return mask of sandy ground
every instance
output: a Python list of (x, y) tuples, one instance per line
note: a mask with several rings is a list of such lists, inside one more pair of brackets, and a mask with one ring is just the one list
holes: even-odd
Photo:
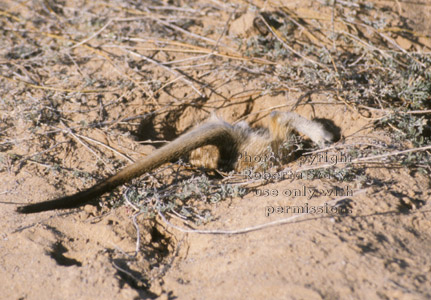
[[(302, 94), (298, 91), (259, 96), (250, 103), (247, 98), (232, 98), (230, 102), (223, 100), (220, 94), (227, 97), (252, 90), (259, 82), (238, 78), (226, 84), (218, 86), (205, 105), (192, 101), (183, 106), (171, 99), (189, 96), (192, 92), (189, 83), (153, 98), (159, 110), (169, 104), (180, 108), (153, 120), (154, 128), (138, 121), (120, 122), (119, 117), (142, 115), (149, 109), (142, 106), (144, 93), (135, 91), (123, 95), (121, 90), (107, 93), (102, 100), (91, 94), (72, 94), (69, 100), (58, 106), (69, 118), (57, 119), (41, 108), (39, 116), (31, 116), (30, 102), (48, 97), (67, 92), (49, 91), (6, 80), (2, 77), (2, 84), (9, 88), (3, 92), (1, 148), (2, 154), (0, 173), (0, 299), (431, 299), (431, 181), (428, 175), (403, 166), (388, 165), (381, 161), (351, 167), (339, 161), (336, 166), (349, 172), (360, 172), (351, 180), (338, 180), (333, 174), (323, 178), (287, 178), (281, 181), (261, 182), (247, 186), (248, 192), (244, 197), (234, 197), (215, 203), (194, 200), (202, 209), (210, 211), (211, 221), (198, 223), (168, 212), (157, 216), (138, 215), (134, 224), (134, 209), (128, 205), (117, 205), (115, 200), (123, 197), (125, 189), (104, 198), (108, 204), (67, 211), (46, 212), (32, 215), (20, 215), (14, 211), (18, 205), (46, 200), (87, 187), (129, 162), (104, 148), (91, 151), (69, 135), (66, 127), (96, 120), (112, 122), (102, 129), (87, 127), (75, 131), (111, 146), (134, 160), (154, 150), (154, 145), (139, 143), (135, 135), (147, 134), (139, 140), (169, 140), (207, 115), (211, 107), (218, 107), (217, 113), (231, 122), (243, 117), (254, 125), (265, 125), (268, 107), (292, 106)], [(384, 145), (391, 142), (386, 129), (376, 128), (372, 120), (341, 103), (336, 103), (323, 91), (313, 94), (314, 105), (301, 105), (295, 110), (303, 116), (331, 119), (342, 135), (337, 145), (325, 151), (326, 155), (357, 159), (343, 150), (343, 144)], [(119, 72), (114, 73), (101, 54), (95, 59), (84, 51), (81, 59), (89, 62), (71, 62), (65, 66), (47, 64), (46, 68), (53, 71), (64, 86), (71, 86), (82, 81), (79, 74), (104, 73), (110, 70), (112, 82), (122, 85), (122, 65), (118, 64)], [(34, 12), (39, 19), (49, 14), (61, 16), (54, 3), (72, 7), (74, 1), (15, 4), (7, 0), (2, 6), (0, 16), (14, 22), (6, 12), (22, 19), (30, 19)], [(251, 30), (249, 15), (241, 14), (230, 22), (231, 33), (240, 36), (257, 34)], [(117, 3), (88, 3), (83, 1), (83, 11), (116, 13), (121, 5)], [(299, 159), (287, 165), (294, 170), (314, 169), (329, 162), (311, 160), (309, 155), (308, 160)], [(297, 213), (288, 210), (306, 205), (324, 210), (316, 213)], [(292, 5), (298, 13), (313, 9), (314, 2)], [(61, 129), (53, 135), (48, 134), (39, 140), (31, 137), (35, 131), (47, 132), (54, 129)], [(83, 66), (76, 76), (60, 77), (76, 64)], [(163, 82), (169, 81), (161, 67), (151, 75)], [(7, 55), (2, 49), (2, 64), (9, 60), (19, 66), (20, 60)], [(223, 4), (216, 1), (208, 1), (207, 15)], [(115, 104), (106, 113), (98, 101)], [(412, 4), (399, 3), (401, 12), (407, 12)], [(408, 48), (415, 44), (411, 41), (399, 39), (399, 43)], [(419, 20), (425, 15), (409, 13), (406, 17)], [(129, 76), (144, 76), (140, 69), (129, 65), (136, 72)], [(4, 103), (12, 99), (17, 101), (13, 108)], [(321, 190), (320, 195), (309, 196), (311, 190)], [(102, 82), (97, 88), (106, 89), (112, 87)], [(54, 25), (50, 25), (51, 34), (59, 34)], [(86, 110), (85, 96), (93, 109)], [(41, 160), (32, 159), (35, 152), (42, 156)], [(105, 165), (96, 158), (102, 152)], [(430, 5), (425, 5), (425, 14), (429, 13)], [(40, 19), (41, 31), (47, 30)], [(83, 41), (89, 34), (76, 38)], [(58, 148), (48, 150), (59, 142)], [(336, 207), (337, 212), (325, 210)], [(265, 3), (256, 2), (259, 8)], [(27, 30), (37, 30), (26, 25)]]

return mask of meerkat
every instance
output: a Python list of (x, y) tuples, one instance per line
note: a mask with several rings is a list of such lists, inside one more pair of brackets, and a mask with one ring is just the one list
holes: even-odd
[(246, 153), (252, 157), (262, 156), (270, 149), (277, 151), (293, 130), (308, 137), (316, 144), (321, 147), (333, 142), (334, 135), (319, 122), (307, 119), (293, 112), (271, 112), (270, 117), (270, 124), (268, 130), (252, 130), (245, 121), (232, 125), (220, 119), (215, 117), (180, 136), (139, 161), (124, 168), (116, 174), (85, 190), (72, 195), (37, 203), (25, 205), (17, 208), (17, 212), (26, 214), (58, 209), (76, 208), (84, 205), (98, 197), (135, 178), (160, 166), (165, 163), (177, 160), (194, 151), (203, 150), (205, 146), (211, 145), (218, 148), (218, 154), (216, 163), (214, 163), (214, 155), (201, 156), (201, 161), (191, 160), (197, 165), (225, 168), (224, 169), (241, 171), (246, 165), (238, 161), (239, 154)]

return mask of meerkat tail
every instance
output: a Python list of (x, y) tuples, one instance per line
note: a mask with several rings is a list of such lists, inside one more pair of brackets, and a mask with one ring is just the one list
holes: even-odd
[(238, 134), (231, 125), (222, 121), (213, 121), (202, 125), (177, 138), (177, 139), (155, 151), (141, 160), (131, 165), (126, 167), (116, 174), (99, 183), (88, 189), (69, 196), (23, 206), (17, 208), (17, 212), (28, 214), (57, 209), (72, 208), (82, 206), (105, 193), (113, 190), (118, 186), (123, 184), (134, 178), (152, 170), (169, 161), (177, 160), (194, 149), (207, 145), (214, 145), (220, 148), (220, 156), (228, 157), (231, 152), (235, 152), (239, 137)]

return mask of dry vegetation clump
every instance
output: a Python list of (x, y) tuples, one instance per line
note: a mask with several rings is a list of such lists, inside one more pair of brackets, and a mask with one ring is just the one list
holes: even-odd
[[(342, 137), (330, 150), (347, 152), (354, 159), (348, 164), (311, 169), (308, 173), (320, 179), (327, 174), (339, 174), (333, 180), (359, 183), (357, 189), (379, 186), (384, 180), (369, 172), (367, 168), (405, 169), (413, 176), (417, 174), (431, 175), (431, 37), (424, 20), (390, 2), (380, 1), (312, 1), (282, 5), (277, 1), (130, 1), (50, 1), (6, 1), (0, 4), (0, 117), (0, 173), (18, 174), (24, 172), (44, 178), (61, 193), (70, 193), (91, 185), (177, 136), (215, 111), (233, 123), (244, 119), (255, 125), (272, 110), (321, 106), (328, 111), (333, 107), (342, 107), (346, 118), (353, 115), (367, 126), (346, 135), (339, 120)], [(103, 211), (126, 204), (132, 214), (152, 219), (158, 216), (179, 219), (193, 227), (214, 219), (210, 208), (224, 200), (247, 195), (254, 188), (277, 180), (248, 179), (241, 175), (194, 168), (185, 160), (167, 165), (104, 198)], [(417, 191), (412, 195), (399, 190), (399, 186), (388, 181), (383, 184), (401, 197), (399, 211), (406, 212), (425, 206), (426, 191)], [(313, 151), (306, 142), (296, 141), (298, 153)], [(282, 104), (260, 105), (271, 97), (284, 99)], [(367, 137), (371, 132), (376, 133), (371, 143)], [(422, 7), (429, 12), (429, 4)], [(276, 166), (280, 170), (287, 166)]]

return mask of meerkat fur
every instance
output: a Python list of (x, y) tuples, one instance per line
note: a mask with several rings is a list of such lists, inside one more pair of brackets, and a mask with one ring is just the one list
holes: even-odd
[[(116, 174), (85, 190), (72, 195), (37, 203), (25, 205), (17, 208), (17, 212), (26, 214), (58, 209), (75, 208), (83, 205), (127, 182), (134, 178), (151, 171), (165, 163), (177, 160), (191, 153), (190, 160), (193, 165), (239, 171), (248, 166), (237, 159), (241, 153), (246, 153), (252, 157), (263, 156), (268, 149), (277, 150), (290, 134), (292, 129), (310, 138), (313, 142), (322, 147), (333, 140), (333, 135), (318, 122), (308, 120), (293, 112), (271, 112), (270, 117), (270, 124), (268, 130), (252, 130), (245, 121), (232, 125), (217, 117), (212, 117), (206, 122), (181, 135), (176, 139), (160, 148), (144, 158), (124, 168)], [(217, 155), (212, 154), (217, 147)]]

